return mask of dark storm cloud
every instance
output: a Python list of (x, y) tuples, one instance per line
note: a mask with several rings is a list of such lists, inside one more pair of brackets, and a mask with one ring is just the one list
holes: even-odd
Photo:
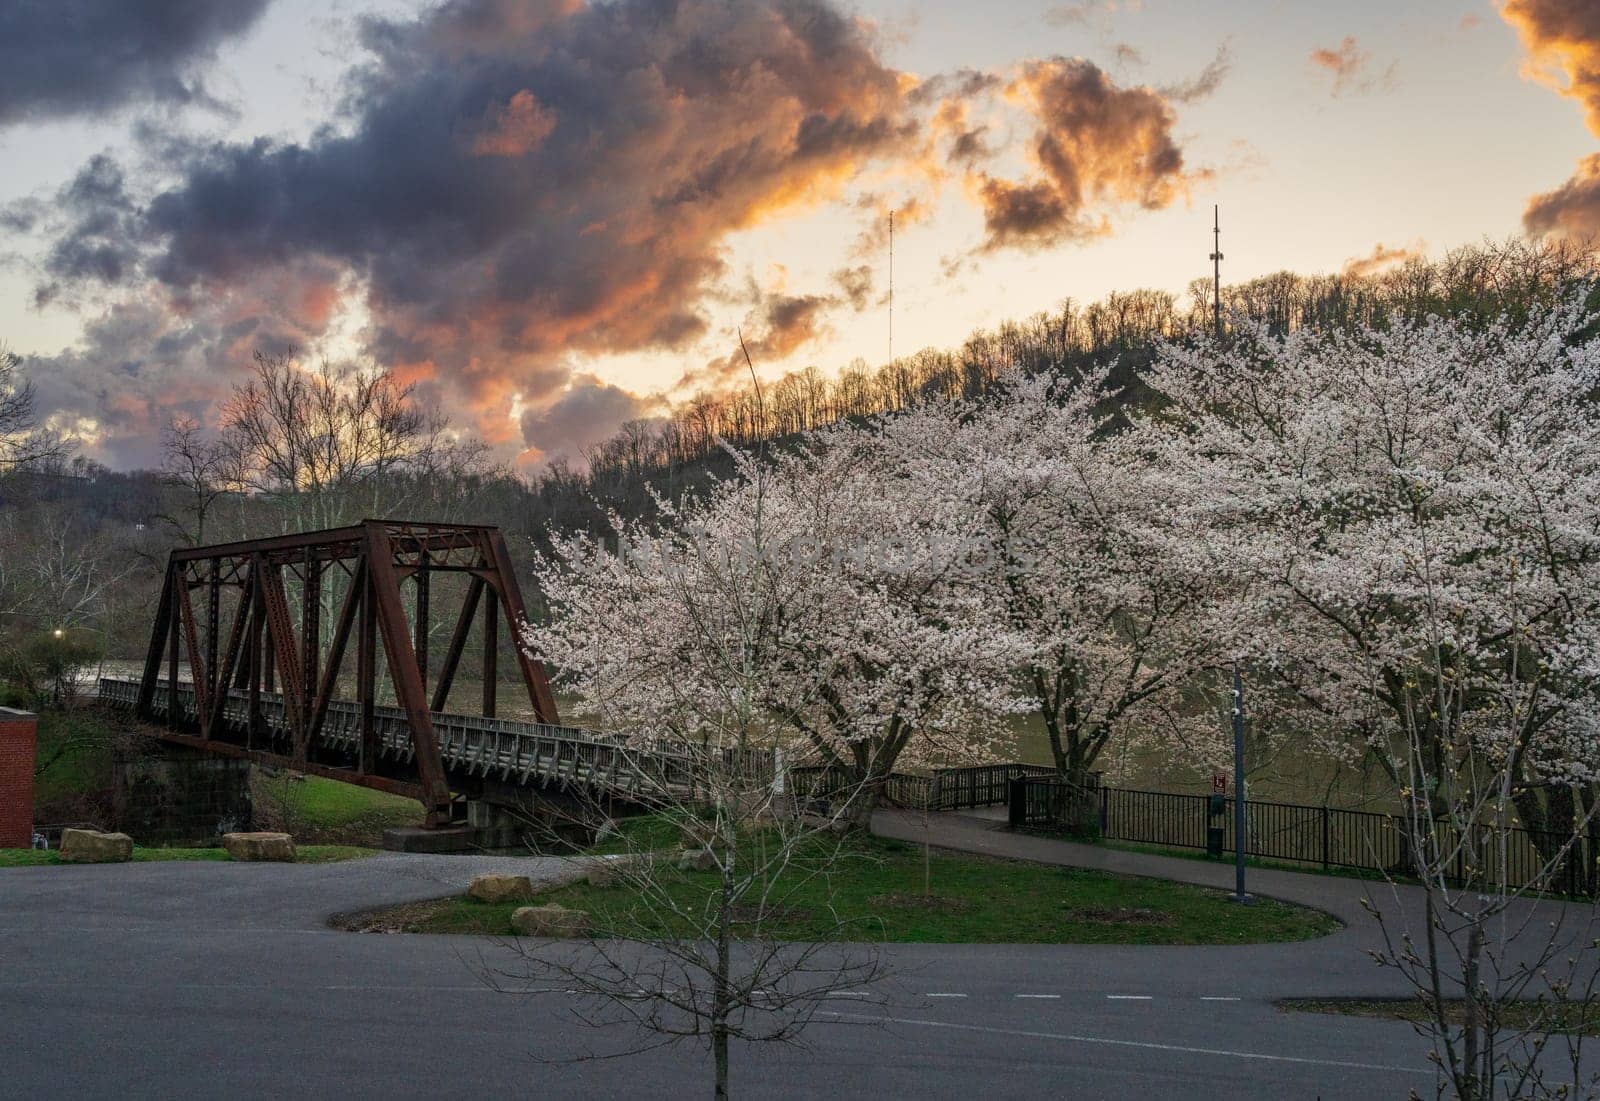
[[(868, 31), (821, 0), (729, 5), (718, 0), (630, 0), (601, 6), (456, 0), (414, 22), (368, 21), (363, 35), (377, 58), (357, 76), (350, 98), (354, 125), (301, 144), (219, 144), (195, 155), (182, 183), (150, 201), (137, 236), (154, 244), (146, 271), (175, 291), (231, 284), (304, 255), (327, 257), (363, 280), (373, 320), (369, 349), (379, 360), (447, 383), (465, 403), (504, 422), (514, 396), (542, 405), (566, 380), (551, 362), (567, 355), (681, 347), (706, 332), (698, 301), (723, 273), (722, 237), (841, 180), (870, 158), (898, 152), (914, 139), (918, 124), (905, 113), (901, 75), (880, 63)], [(93, 257), (62, 255), (62, 264), (93, 270)], [(97, 241), (89, 226), (71, 235)]]
[[(1107, 232), (1106, 219), (1094, 211), (1102, 203), (1132, 203), (1146, 209), (1160, 209), (1183, 195), (1191, 177), (1185, 173), (1183, 154), (1174, 135), (1175, 113), (1166, 95), (1149, 87), (1119, 87), (1100, 67), (1080, 58), (1057, 58), (1025, 64), (1011, 91), (1028, 104), (1039, 124), (1031, 148), (1041, 173), (1035, 178), (1018, 182), (978, 173), (974, 180), (985, 214), (987, 251), (1008, 247), (1035, 248)], [(1214, 65), (1226, 67), (1226, 57), (1222, 54)]]
[(156, 460), (160, 429), (174, 411), (201, 417), (247, 372), (254, 351), (277, 353), (306, 348), (325, 332), (335, 302), (339, 273), (329, 262), (309, 255), (276, 270), (201, 294), (173, 293), (153, 285), (115, 304), (85, 324), (76, 346), (55, 355), (27, 356), (22, 369), (37, 388), (40, 413), (94, 441), (101, 458), (120, 466), (150, 465)]
[(36, 297), (42, 303), (52, 298), (59, 283), (94, 279), (117, 283), (135, 266), (138, 256), (136, 241), (140, 230), (137, 208), (127, 192), (123, 169), (111, 158), (102, 154), (94, 156), (56, 196), (53, 203), (41, 217), (61, 226), (44, 259), (42, 268), (52, 282), (41, 286)]
[[(573, 0), (449, 0), (412, 20), (365, 18), (360, 35), (369, 52), (346, 80), (339, 122), (304, 140), (210, 143), (146, 133), (139, 140), (172, 182), (149, 198), (109, 161), (93, 161), (54, 202), (0, 214), (49, 231), (40, 294), (90, 302), (99, 291), (144, 323), (116, 333), (89, 325), (78, 349), (57, 359), (108, 434), (149, 432), (166, 405), (199, 400), (248, 363), (251, 342), (305, 346), (326, 332), (341, 305), (359, 306), (360, 348), (499, 445), (545, 454), (584, 446), (649, 401), (573, 372), (592, 356), (671, 350), (705, 359), (709, 305), (731, 301), (725, 254), (730, 235), (819, 200), (844, 200), (862, 168), (888, 168), (911, 185), (867, 200), (858, 250), (880, 251), (892, 209), (897, 231), (927, 218), (942, 181), (959, 174), (986, 213), (985, 248), (1037, 247), (1099, 232), (1097, 204), (1165, 205), (1187, 185), (1169, 100), (1152, 88), (1120, 88), (1090, 62), (1062, 59), (1027, 63), (1011, 75), (965, 70), (921, 82), (883, 63), (873, 28), (824, 0), (628, 0), (584, 5)], [(826, 293), (759, 296), (744, 326), (751, 352), (765, 368), (829, 332), (829, 311), (868, 304), (871, 272), (846, 267)], [(1015, 182), (989, 178), (1005, 129), (983, 120), (1016, 104), (1031, 115), (1035, 176)], [(716, 386), (744, 376), (743, 356), (718, 334), (722, 354), (690, 377)], [(1193, 83), (1198, 96), (1221, 76), (1209, 70)], [(157, 362), (181, 335), (183, 354)]]
[[(1600, 6), (1590, 0), (1507, 0), (1502, 9), (1503, 17), (1519, 31), (1532, 56), (1536, 74), (1549, 81), (1552, 71), (1561, 74), (1553, 80), (1558, 91), (1583, 105), (1590, 130), (1600, 137)], [(1534, 233), (1562, 232), (1583, 238), (1600, 234), (1600, 153), (1581, 160), (1573, 177), (1557, 189), (1531, 198), (1524, 213), (1524, 227)]]
[(573, 378), (569, 386), (548, 406), (540, 410), (523, 412), (520, 429), (526, 439), (536, 441), (541, 459), (548, 461), (558, 458), (577, 459), (589, 448), (607, 438), (624, 422), (643, 418), (659, 410), (660, 403), (642, 398), (591, 376), (580, 375)]
[(208, 98), (194, 69), (214, 56), (220, 43), (248, 29), (268, 6), (269, 0), (8, 0), (0, 6), (0, 125), (86, 114), (106, 114), (137, 102), (187, 103)]

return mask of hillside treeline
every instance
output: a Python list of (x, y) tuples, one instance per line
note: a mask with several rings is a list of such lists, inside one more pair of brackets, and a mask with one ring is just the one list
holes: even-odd
[[(696, 396), (662, 417), (631, 422), (574, 461), (559, 460), (531, 476), (508, 469), (411, 401), (409, 392), (390, 374), (325, 367), (308, 371), (283, 358), (258, 357), (252, 377), (223, 409), (221, 431), (175, 422), (164, 435), (165, 462), (160, 470), (120, 472), (58, 452), (0, 465), (0, 648), (55, 630), (70, 631), (117, 658), (141, 655), (165, 554), (169, 548), (345, 524), (370, 515), (493, 524), (505, 530), (514, 555), (525, 559), (553, 533), (606, 532), (609, 514), (649, 516), (657, 495), (676, 500), (732, 468), (721, 441), (740, 449), (785, 442), (828, 423), (901, 409), (926, 397), (980, 397), (1013, 365), (1027, 373), (1113, 364), (1111, 378), (1125, 402), (1143, 400), (1133, 381), (1160, 340), (1180, 340), (1213, 324), (1210, 281), (1196, 281), (1186, 297), (1143, 289), (1084, 304), (1068, 299), (1056, 309), (975, 332), (958, 349), (924, 349), (873, 369), (859, 359), (832, 376), (813, 366), (754, 387)], [(1415, 260), (1382, 273), (1303, 276), (1283, 272), (1223, 288), (1224, 312), (1266, 322), (1280, 332), (1307, 326), (1382, 325), (1392, 319), (1438, 314), (1480, 319), (1524, 312), (1532, 305), (1596, 285), (1596, 252), (1580, 245), (1518, 241), (1459, 249), (1435, 261)]]

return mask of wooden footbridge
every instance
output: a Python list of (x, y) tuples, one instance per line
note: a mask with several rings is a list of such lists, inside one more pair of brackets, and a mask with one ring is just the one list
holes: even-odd
[[(137, 715), (155, 735), (170, 742), (415, 797), (424, 805), (427, 825), (447, 826), (487, 781), (522, 786), (577, 785), (623, 794), (694, 788), (693, 756), (659, 746), (638, 750), (626, 738), (560, 725), (545, 669), (519, 640), (526, 613), (503, 537), (491, 527), (369, 520), (350, 527), (171, 551), (141, 679), (101, 679), (101, 702)], [(507, 627), (535, 721), (497, 719), (497, 661), (501, 626)], [(430, 689), (429, 646), (437, 600), (434, 579), (454, 573), (459, 600), (448, 645)], [(470, 715), (446, 711), (461, 658), (474, 638), (482, 648), (481, 711)], [(378, 703), (380, 651), (396, 705)], [(342, 672), (352, 635), (356, 652), (354, 676)], [(745, 768), (770, 768), (768, 754), (755, 754)], [(339, 697), (347, 683), (354, 698)]]

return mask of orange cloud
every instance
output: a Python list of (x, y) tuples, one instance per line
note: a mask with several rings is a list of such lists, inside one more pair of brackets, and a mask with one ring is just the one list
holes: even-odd
[[(1584, 107), (1589, 130), (1600, 136), (1600, 5), (1591, 0), (1504, 0), (1500, 11), (1504, 19), (1518, 31), (1530, 54), (1525, 74), (1555, 88), (1560, 94), (1578, 101)], [(1600, 155), (1592, 155), (1581, 161), (1574, 175), (1559, 188), (1531, 198), (1524, 212), (1524, 227), (1531, 233), (1562, 233), (1584, 237), (1600, 234)]]
[(527, 89), (516, 93), (496, 115), (490, 128), (478, 136), (472, 144), (473, 155), (513, 157), (526, 155), (536, 150), (556, 127), (556, 116)]
[[(130, 194), (110, 158), (93, 163), (59, 205), (44, 291), (65, 294), (90, 285), (146, 308), (130, 309), (85, 332), (82, 350), (62, 359), (74, 376), (51, 392), (59, 410), (90, 410), (105, 390), (128, 385), (169, 404), (176, 373), (193, 371), (197, 403), (260, 349), (306, 348), (338, 321), (349, 293), (364, 357), (400, 370), (447, 413), (493, 440), (543, 453), (565, 414), (581, 409), (586, 424), (639, 409), (636, 397), (575, 379), (574, 370), (593, 356), (674, 353), (707, 360), (712, 304), (729, 302), (729, 235), (763, 220), (862, 190), (863, 235), (824, 288), (765, 291), (745, 320), (750, 351), (765, 368), (828, 334), (830, 311), (869, 307), (890, 207), (899, 232), (932, 217), (941, 180), (960, 178), (985, 217), (984, 249), (1034, 248), (1108, 232), (1110, 206), (1161, 208), (1181, 198), (1193, 180), (1174, 132), (1176, 102), (1209, 93), (1225, 71), (1224, 56), (1192, 81), (1166, 89), (1120, 86), (1087, 60), (1032, 60), (1006, 76), (966, 70), (920, 80), (887, 62), (878, 30), (833, 0), (610, 0), (441, 0), (411, 17), (371, 17), (360, 30), (372, 60), (348, 89), (348, 125), (298, 139), (219, 142), (178, 158), (163, 177)], [(1021, 108), (1032, 170), (999, 179), (1009, 117)], [(743, 355), (719, 338), (720, 354), (698, 372), (713, 383), (743, 376)], [(132, 437), (144, 428), (127, 409), (107, 410), (108, 431)]]
[(1529, 232), (1540, 235), (1555, 233), (1581, 239), (1600, 238), (1600, 154), (1593, 154), (1580, 161), (1574, 175), (1559, 188), (1531, 198), (1524, 212), (1524, 226)]
[(1519, 33), (1530, 54), (1525, 73), (1554, 87), (1563, 95), (1577, 100), (1584, 106), (1591, 131), (1600, 136), (1600, 6), (1592, 0), (1504, 0), (1502, 15)]
[(839, 297), (828, 295), (791, 295), (779, 293), (765, 296), (756, 312), (745, 319), (752, 326), (741, 347), (735, 346), (725, 355), (712, 360), (699, 370), (687, 372), (680, 378), (675, 388), (680, 390), (707, 386), (722, 389), (746, 377), (752, 365), (758, 370), (780, 362), (804, 346), (829, 334), (831, 329), (826, 322), (827, 311), (841, 303)]
[(1398, 76), (1398, 63), (1391, 63), (1383, 73), (1375, 77), (1367, 75), (1370, 71), (1371, 55), (1360, 48), (1355, 36), (1346, 36), (1335, 50), (1320, 46), (1312, 50), (1308, 58), (1312, 66), (1334, 75), (1333, 95), (1341, 96), (1351, 92), (1366, 92), (1379, 85), (1387, 90), (1395, 86)]
[(1006, 247), (1034, 248), (1108, 232), (1109, 219), (1093, 209), (1102, 204), (1132, 204), (1145, 209), (1161, 209), (1187, 193), (1192, 176), (1186, 173), (1183, 154), (1174, 136), (1175, 112), (1164, 95), (1148, 87), (1120, 87), (1090, 61), (1060, 57), (1027, 63), (1007, 90), (1039, 123), (1031, 150), (1041, 174), (1031, 180), (1011, 181), (976, 172), (973, 182), (985, 215), (986, 251)]
[(1360, 278), (1372, 275), (1388, 267), (1425, 256), (1426, 250), (1426, 243), (1420, 240), (1408, 246), (1389, 247), (1380, 242), (1365, 256), (1351, 258), (1344, 263), (1343, 270), (1344, 275)]

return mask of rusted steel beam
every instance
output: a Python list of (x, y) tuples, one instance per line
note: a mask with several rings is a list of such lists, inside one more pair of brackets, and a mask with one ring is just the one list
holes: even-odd
[(441, 712), (445, 710), (455, 674), (466, 644), (477, 608), (486, 584), (481, 577), (473, 577), (469, 585), (439, 676), (430, 707), (432, 712)]
[[(206, 671), (213, 675), (217, 669), (220, 647), (220, 561), (211, 560), (211, 573), (207, 587)], [(204, 712), (209, 722), (209, 712)]]
[[(195, 707), (202, 735), (207, 735), (209, 731), (209, 713), (206, 705), (209, 698), (208, 670), (203, 659), (189, 593), (189, 583), (186, 573), (179, 581), (176, 588), (185, 647), (189, 655), (191, 678), (194, 688)], [(175, 712), (176, 708), (169, 706), (169, 713)]]
[(330, 644), (328, 657), (316, 695), (308, 728), (308, 736), (314, 739), (321, 730), (332, 696), (336, 689), (344, 654), (357, 611), (361, 605), (365, 582), (364, 570), (358, 566), (349, 583)]
[(341, 543), (359, 544), (364, 534), (360, 525), (233, 542), (203, 547), (185, 548), (172, 552), (180, 562), (218, 558), (247, 557), (256, 554), (290, 550), (299, 551), (309, 546), (319, 548)]
[(236, 608), (228, 643), (214, 680), (215, 687), (210, 724), (210, 730), (217, 731), (222, 729), (224, 709), (229, 686), (233, 678), (235, 667), (241, 664), (240, 658), (246, 639), (253, 600), (248, 579)]
[(358, 628), (357, 693), (360, 715), (361, 748), (359, 758), (359, 768), (364, 772), (375, 769), (379, 747), (374, 718), (376, 683), (376, 615), (372, 594), (371, 560), (369, 555), (363, 557), (360, 571), (361, 583), (359, 599), (360, 622)]
[[(263, 608), (267, 622), (273, 662), (281, 675), (283, 704), (287, 723), (299, 757), (304, 755), (306, 735), (304, 720), (303, 684), (298, 643), (290, 618), (287, 596), (281, 567), (269, 564), (264, 566), (261, 581)], [(272, 687), (269, 679), (266, 690), (271, 693)]]
[(543, 664), (529, 655), (521, 639), (521, 629), (527, 620), (524, 603), (508, 550), (501, 534), (496, 530), (488, 533), (486, 550), (500, 580), (500, 593), (507, 623), (511, 631), (513, 647), (536, 716), (539, 722), (555, 725), (559, 723), (555, 702)]
[(424, 790), (420, 784), (393, 778), (356, 772), (313, 762), (299, 762), (292, 758), (262, 750), (255, 750), (232, 743), (212, 740), (168, 731), (161, 731), (156, 735), (162, 740), (230, 757), (250, 760), (256, 763), (303, 772), (423, 801)]
[(361, 524), (201, 547), (181, 548), (172, 552), (178, 561), (192, 561), (260, 554), (274, 555), (287, 551), (301, 551), (307, 547), (319, 548), (340, 547), (343, 557), (354, 557), (373, 525), (379, 525), (393, 533), (393, 540), (401, 554), (413, 555), (425, 547), (431, 550), (471, 546), (476, 533), (494, 530), (491, 526), (457, 523), (364, 520)]
[(173, 614), (173, 580), (175, 573), (175, 564), (170, 555), (148, 648), (135, 712), (142, 717), (149, 717), (154, 694), (160, 675), (160, 664)]
[[(168, 632), (169, 646), (168, 660), (169, 700), (176, 701), (178, 697), (178, 674), (180, 634), (173, 616), (169, 615), (169, 628)], [(178, 590), (183, 584), (180, 567), (176, 564), (170, 564), (167, 584), (172, 587), (175, 604), (178, 600)], [(178, 709), (174, 703), (168, 707), (168, 725), (175, 728), (178, 721)]]
[(265, 623), (263, 589), (264, 560), (259, 554), (253, 557), (250, 571), (251, 583), (249, 648), (247, 664), (248, 717), (246, 727), (246, 744), (253, 749), (257, 736), (262, 732), (261, 703)]
[(497, 637), (498, 617), (496, 588), (488, 587), (484, 594), (483, 640), (484, 644), (483, 661), (482, 714), (493, 719), (496, 713), (498, 641)]
[(301, 628), (302, 646), (302, 725), (309, 740), (312, 712), (319, 683), (319, 665), (321, 650), (322, 563), (312, 558), (308, 552), (304, 558), (302, 578), (302, 624)]
[(414, 760), (424, 791), (423, 801), (429, 825), (445, 825), (451, 820), (451, 797), (415, 654), (409, 637), (397, 582), (388, 532), (380, 522), (368, 522), (368, 568), (371, 581), (369, 597), (377, 609), (377, 618), (390, 674), (400, 707), (406, 711), (415, 753)]
[(420, 553), (419, 565), (415, 573), (414, 641), (413, 646), (420, 679), (425, 693), (428, 677), (429, 655), (428, 651), (430, 620), (430, 580), (429, 553), (426, 547)]

